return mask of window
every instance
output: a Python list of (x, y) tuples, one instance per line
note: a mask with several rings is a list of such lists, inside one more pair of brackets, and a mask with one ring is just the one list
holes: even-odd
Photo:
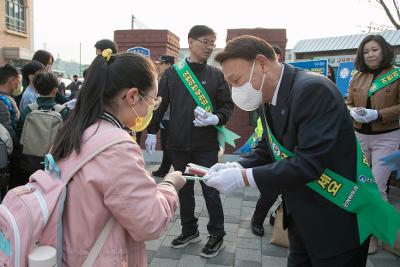
[(24, 2), (23, 0), (5, 0), (5, 12), (6, 26), (8, 30), (16, 31), (17, 32), (26, 33), (26, 18)]

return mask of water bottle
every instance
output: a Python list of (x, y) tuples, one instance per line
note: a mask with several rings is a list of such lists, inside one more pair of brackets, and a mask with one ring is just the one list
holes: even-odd
[(57, 253), (56, 249), (50, 246), (40, 246), (38, 247), (37, 247), (29, 254), (28, 259), (28, 267), (57, 267)]

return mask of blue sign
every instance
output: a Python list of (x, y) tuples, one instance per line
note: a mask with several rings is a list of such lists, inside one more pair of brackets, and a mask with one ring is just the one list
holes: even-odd
[(322, 75), (327, 76), (328, 72), (328, 64), (327, 60), (311, 60), (307, 61), (302, 61), (292, 62), (288, 63), (295, 67), (318, 73)]
[(146, 48), (142, 47), (135, 47), (127, 49), (127, 52), (138, 53), (146, 57), (150, 57), (150, 50)]
[(346, 96), (347, 94), (348, 89), (350, 81), (355, 71), (355, 67), (353, 62), (344, 62), (339, 64), (337, 72), (336, 81), (337, 86), (340, 90), (343, 96)]

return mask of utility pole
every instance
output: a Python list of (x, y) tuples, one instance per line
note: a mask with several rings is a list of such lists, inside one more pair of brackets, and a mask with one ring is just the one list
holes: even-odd
[(133, 30), (134, 29), (134, 25), (135, 17), (132, 13), (131, 20), (131, 29)]

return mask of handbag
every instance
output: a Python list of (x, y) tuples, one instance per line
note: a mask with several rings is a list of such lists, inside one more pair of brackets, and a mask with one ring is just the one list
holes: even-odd
[(279, 207), (276, 211), (275, 221), (270, 242), (272, 244), (288, 248), (289, 245), (288, 234), (287, 230), (283, 229), (283, 208)]

